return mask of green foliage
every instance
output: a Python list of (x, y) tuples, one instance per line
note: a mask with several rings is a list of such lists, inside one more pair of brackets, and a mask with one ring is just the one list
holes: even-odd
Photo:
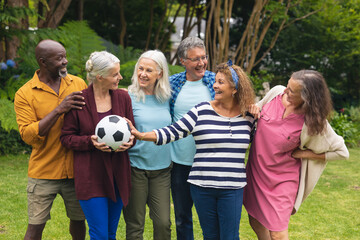
[[(154, 49), (155, 42), (154, 37), (160, 27), (160, 35), (169, 39), (168, 30), (164, 29), (166, 24), (160, 25), (160, 20), (165, 10), (165, 1), (150, 1), (146, 0), (128, 1), (123, 1), (124, 16), (121, 15), (121, 8), (116, 2), (107, 0), (103, 1), (91, 0), (86, 0), (84, 11), (84, 17), (88, 22), (91, 28), (95, 30), (101, 37), (116, 44), (120, 44), (120, 33), (122, 28), (126, 27), (126, 34), (124, 38), (124, 46), (126, 47), (131, 46), (140, 49), (144, 49), (147, 38), (148, 30), (150, 26), (150, 19), (153, 18), (153, 24), (151, 30), (151, 39), (148, 49)], [(64, 16), (63, 21), (65, 21), (78, 18), (77, 1), (72, 1), (67, 12)], [(122, 25), (121, 17), (124, 17), (126, 22), (126, 26)], [(150, 6), (151, 2), (153, 5), (153, 15), (151, 15)]]
[(14, 106), (13, 102), (7, 99), (0, 99), (0, 125), (2, 129), (8, 132), (9, 132), (12, 130), (17, 130), (18, 128), (16, 121), (16, 117), (15, 113)]
[(290, 16), (302, 16), (312, 11), (319, 10), (317, 13), (310, 16), (289, 26), (280, 34), (275, 47), (261, 65), (276, 75), (275, 84), (285, 84), (292, 72), (304, 69), (315, 69), (323, 74), (330, 89), (332, 89), (332, 95), (335, 107), (338, 110), (349, 104), (352, 105), (358, 105), (360, 100), (360, 34), (360, 0), (305, 0), (296, 8), (290, 14)]
[(91, 53), (94, 51), (100, 51), (106, 49), (100, 38), (88, 25), (86, 21), (71, 21), (56, 29), (39, 29), (33, 32), (31, 31), (21, 36), (21, 45), (18, 50), (18, 56), (21, 56), (17, 60), (19, 63), (19, 67), (26, 75), (30, 77), (38, 67), (35, 57), (35, 48), (39, 41), (45, 39), (51, 39), (62, 43), (67, 51), (67, 58), (69, 62), (68, 67), (68, 73), (84, 78), (86, 77), (85, 66), (86, 61)]
[(0, 155), (13, 154), (25, 153), (29, 153), (32, 148), (23, 142), (18, 131), (18, 126), (16, 122), (16, 117), (13, 102), (7, 99), (0, 99)]
[(31, 151), (31, 147), (23, 142), (18, 131), (14, 130), (6, 131), (2, 128), (0, 126), (0, 156), (2, 155), (15, 154), (19, 154), (30, 153)]
[[(20, 75), (13, 75), (6, 79), (3, 78), (3, 76), (0, 76), (0, 99), (8, 99), (12, 101), (14, 100), (14, 97), (17, 90), (28, 80), (23, 73)], [(1, 74), (5, 71), (0, 72)]]
[(181, 72), (185, 71), (185, 68), (183, 66), (175, 65), (168, 65), (169, 69), (170, 74), (169, 72), (169, 74), (170, 76)]
[(259, 92), (264, 90), (263, 83), (267, 82), (270, 84), (273, 78), (274, 78), (274, 74), (267, 72), (269, 71), (264, 70), (261, 70), (257, 71), (253, 71), (253, 73), (249, 76), (253, 84), (253, 85), (255, 92), (256, 95), (259, 95)]
[(137, 63), (137, 60), (132, 60), (134, 61), (128, 61), (127, 63), (123, 64), (120, 65), (120, 72), (123, 77), (123, 80), (120, 81), (120, 87), (127, 88), (131, 83), (131, 78), (132, 78), (136, 63)]
[(63, 43), (67, 52), (67, 56), (69, 63), (69, 72), (74, 75), (76, 75), (84, 79), (86, 78), (85, 64), (89, 57), (92, 52), (105, 50), (105, 46), (103, 45), (100, 37), (88, 26), (87, 22), (83, 21), (69, 21), (71, 22), (66, 22), (63, 26), (59, 27), (59, 32), (63, 34), (58, 41)]
[(8, 28), (9, 25), (14, 24), (18, 24), (23, 19), (30, 16), (38, 16), (37, 12), (29, 8), (25, 7), (9, 7), (4, 1), (0, 1), (0, 39), (3, 39), (3, 37), (10, 37), (14, 35), (18, 35), (21, 31), (17, 29), (13, 28)]
[(346, 114), (334, 112), (334, 113), (330, 121), (330, 124), (336, 133), (344, 138), (346, 145), (350, 147), (355, 147), (360, 145), (360, 130), (359, 128), (360, 124), (356, 124), (352, 121), (350, 116)]
[(122, 64), (126, 63), (130, 61), (137, 61), (137, 60), (140, 56), (142, 54), (143, 50), (132, 48), (134, 47), (127, 47), (125, 48), (121, 45), (115, 46), (117, 45), (110, 43), (112, 42), (104, 41), (104, 45), (106, 46), (106, 50), (109, 52), (110, 52), (119, 58), (121, 63)]

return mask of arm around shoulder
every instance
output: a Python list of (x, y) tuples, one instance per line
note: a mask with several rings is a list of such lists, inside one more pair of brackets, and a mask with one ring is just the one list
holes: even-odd
[(259, 101), (259, 102), (255, 104), (260, 107), (261, 110), (262, 108), (265, 104), (269, 102), (275, 97), (280, 94), (284, 92), (285, 88), (285, 87), (281, 85), (277, 85), (275, 86), (269, 90), (269, 91), (264, 97), (264, 98)]

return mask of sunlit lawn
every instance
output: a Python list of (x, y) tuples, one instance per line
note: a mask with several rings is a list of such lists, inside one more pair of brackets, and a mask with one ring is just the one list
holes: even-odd
[[(346, 161), (337, 161), (329, 163), (314, 191), (301, 207), (298, 213), (291, 218), (289, 230), (290, 234), (290, 239), (296, 239), (300, 240), (307, 239), (316, 240), (320, 239), (327, 240), (360, 239), (360, 167), (359, 163), (360, 157), (360, 148), (355, 149), (350, 149), (350, 159)], [(23, 239), (27, 224), (26, 184), (27, 182), (27, 163), (28, 155), (0, 156), (0, 239), (13, 240)], [(72, 239), (68, 233), (68, 220), (66, 217), (62, 200), (59, 195), (54, 204), (51, 214), (52, 218), (47, 224), (44, 231), (43, 240), (52, 239), (60, 240)], [(249, 226), (246, 212), (243, 210), (240, 233), (240, 239), (257, 239)], [(202, 232), (194, 209), (195, 235), (195, 239), (202, 239)], [(152, 226), (148, 215), (145, 230), (144, 239), (152, 239)], [(118, 230), (118, 239), (125, 239), (125, 224), (123, 218), (121, 218)], [(176, 239), (173, 210), (172, 212), (172, 239)]]

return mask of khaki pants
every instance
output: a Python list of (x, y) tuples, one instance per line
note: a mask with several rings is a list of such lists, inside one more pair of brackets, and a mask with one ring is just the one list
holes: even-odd
[(42, 224), (50, 219), (50, 211), (54, 200), (59, 193), (63, 198), (67, 214), (70, 219), (79, 221), (81, 220), (85, 220), (85, 217), (81, 208), (79, 202), (76, 197), (75, 191), (74, 180), (72, 179), (49, 180), (43, 179), (35, 179), (29, 177), (28, 180), (27, 190), (28, 206), (28, 210), (29, 224)]
[(126, 240), (137, 239), (143, 239), (143, 235), (145, 222), (146, 208), (147, 204), (149, 208), (149, 215), (153, 222), (153, 240), (162, 240), (171, 239), (170, 205), (170, 192), (171, 166), (167, 168), (159, 170), (143, 170), (132, 167), (131, 170), (131, 181), (132, 185), (129, 203), (124, 210), (124, 217), (126, 224)]

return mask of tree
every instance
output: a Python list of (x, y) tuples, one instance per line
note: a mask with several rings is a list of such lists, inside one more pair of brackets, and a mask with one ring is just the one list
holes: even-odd
[(336, 109), (340, 109), (348, 104), (356, 105), (360, 104), (360, 34), (360, 0), (354, 0), (347, 1), (343, 0), (324, 0), (322, 1), (314, 1), (306, 7), (299, 9), (302, 13), (311, 11), (315, 8), (322, 8), (319, 12), (302, 21), (297, 22), (287, 28), (279, 38), (276, 46), (270, 54), (265, 59), (262, 63), (263, 67), (267, 69), (277, 77), (274, 82), (284, 84), (292, 72), (301, 69), (314, 69), (321, 72), (324, 76), (332, 93), (334, 104)]
[(28, 7), (28, 3), (27, 0), (10, 0), (6, 1), (2, 0), (0, 3), (0, 60), (3, 61), (7, 59), (14, 59), (16, 56), (16, 52), (20, 42), (17, 36), (23, 30), (28, 28), (28, 16), (33, 14)]
[(44, 0), (34, 0), (33, 2), (35, 7), (32, 9), (29, 8), (29, 0), (1, 0), (0, 5), (0, 14), (1, 12), (0, 21), (0, 60), (9, 59), (14, 59), (16, 56), (17, 48), (19, 47), (20, 43), (18, 36), (28, 30), (29, 26), (29, 16), (38, 16), (37, 25), (31, 27), (44, 28), (54, 28), (58, 27), (61, 20), (67, 10), (67, 9), (72, 0), (51, 0), (48, 2)]
[[(243, 12), (244, 15), (232, 16), (233, 5), (240, 8), (248, 3), (231, 0), (210, 0), (210, 9), (208, 13), (208, 18), (206, 34), (206, 42), (207, 50), (211, 57), (211, 69), (218, 63), (227, 61), (229, 54), (234, 62), (245, 69), (247, 73), (251, 73), (252, 69), (260, 63), (270, 52), (273, 48), (281, 32), (287, 27), (297, 21), (304, 19), (317, 12), (318, 10), (311, 11), (299, 16), (290, 16), (290, 11), (297, 8), (302, 2), (301, 0), (279, 0), (275, 1), (265, 0), (254, 0), (251, 12)], [(232, 17), (235, 18), (236, 24), (243, 32), (237, 32), (237, 36), (229, 35), (230, 22)], [(238, 42), (231, 46), (228, 38), (237, 38)], [(266, 49), (262, 49), (265, 40), (269, 42)], [(230, 48), (234, 49), (232, 53), (228, 52)]]
[(36, 0), (38, 1), (34, 3), (38, 5), (37, 6), (38, 11), (41, 16), (38, 20), (37, 28), (54, 28), (58, 27), (71, 2), (71, 0), (51, 0), (47, 2), (43, 0)]

